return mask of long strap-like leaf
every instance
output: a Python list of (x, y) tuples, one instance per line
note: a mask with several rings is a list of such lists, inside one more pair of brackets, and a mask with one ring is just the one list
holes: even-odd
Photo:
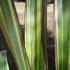
[(9, 70), (9, 68), (6, 55), (6, 51), (1, 51), (0, 54), (0, 70)]
[(56, 6), (55, 4), (55, 9), (56, 15), (55, 13), (56, 17), (56, 47), (55, 45), (56, 51), (56, 67), (57, 65), (56, 70), (68, 70), (68, 66), (69, 62), (68, 64), (69, 60), (68, 62), (69, 58), (69, 46), (70, 48), (69, 43), (69, 36), (70, 38), (69, 33), (69, 29), (70, 25), (69, 27), (70, 21), (69, 22), (70, 18), (70, 0), (56, 0), (55, 2)]
[[(69, 61), (68, 70), (70, 70), (70, 23), (69, 24)], [(69, 21), (67, 22), (70, 22), (70, 20), (69, 18)], [(70, 4), (69, 3), (69, 5), (70, 5)], [(70, 12), (70, 9), (69, 10)]]
[(23, 39), (21, 35), (20, 28), (19, 27), (18, 20), (16, 16), (15, 10), (13, 5), (14, 5), (12, 1), (13, 0), (0, 0), (0, 26), (4, 34), (5, 38), (10, 50), (11, 51), (14, 58), (17, 66), (18, 68), (18, 70), (30, 70), (29, 63), (28, 65), (28, 61), (25, 51), (24, 44), (22, 39)]
[[(45, 16), (46, 14), (42, 11), (43, 9), (42, 5), (43, 6), (44, 6), (45, 0), (44, 1), (42, 0), (26, 0), (26, 8), (25, 23), (25, 44), (26, 50), (29, 60), (29, 62), (32, 68), (32, 70), (42, 70), (40, 69), (44, 70), (44, 62), (43, 64), (44, 61), (43, 60), (45, 52), (43, 55), (43, 50), (41, 40), (41, 31), (42, 19), (45, 19), (44, 18), (44, 14)], [(42, 59), (43, 62), (41, 62)], [(42, 18), (42, 15), (43, 17), (43, 18)], [(44, 22), (44, 20), (42, 21)]]

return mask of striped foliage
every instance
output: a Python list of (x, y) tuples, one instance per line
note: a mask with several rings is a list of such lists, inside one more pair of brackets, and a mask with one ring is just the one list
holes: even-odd
[[(44, 45), (45, 43), (43, 41), (45, 41), (44, 38), (43, 41), (41, 41), (42, 39), (41, 39), (41, 34), (42, 32), (41, 31), (42, 31), (42, 28), (41, 27), (43, 27), (43, 30), (44, 30), (44, 26), (42, 26), (42, 23), (43, 23), (43, 25), (44, 25), (45, 22), (44, 20), (45, 20), (45, 8), (44, 7), (47, 7), (45, 5), (46, 4), (46, 0), (26, 0), (26, 15), (25, 15), (25, 48), (26, 48), (27, 56), (28, 56), (29, 62), (32, 68), (32, 70), (44, 70), (44, 64), (46, 64), (44, 63), (45, 61), (44, 61), (45, 59), (44, 59), (45, 58), (44, 56), (45, 56), (45, 51), (43, 52), (43, 49), (46, 50), (44, 49), (45, 48), (45, 45)], [(42, 35), (42, 38), (46, 36), (44, 36)], [(42, 42), (43, 42), (43, 45), (42, 45)], [(44, 11), (41, 11), (44, 10)], [(45, 33), (44, 34), (45, 35)], [(45, 4), (44, 3), (45, 3)]]
[(27, 57), (25, 51), (25, 49), (22, 36), (21, 37), (21, 32), (19, 27), (18, 20), (16, 16), (16, 13), (14, 8), (14, 4), (13, 4), (12, 0), (0, 0), (0, 26), (2, 30), (7, 43), (10, 50), (13, 56), (17, 66), (18, 70), (30, 70), (30, 69)]
[[(25, 22), (25, 47), (24, 44), (23, 39), (21, 33), (18, 20), (16, 16), (16, 14), (13, 2), (11, 1), (13, 0), (0, 0), (0, 26), (2, 30), (4, 35), (9, 48), (13, 56), (17, 66), (18, 70), (44, 70), (45, 66), (44, 68), (44, 64), (46, 67), (45, 59), (46, 61), (45, 57), (46, 59), (45, 54), (46, 40), (45, 36), (46, 38), (46, 30), (45, 30), (46, 28), (46, 17), (45, 19), (46, 15), (45, 17), (46, 11), (46, 0), (42, 1), (44, 0), (27, 0), (26, 3), (26, 7)], [(44, 29), (45, 31), (43, 31)], [(43, 30), (42, 29), (43, 27)]]
[(69, 38), (70, 40), (69, 36), (70, 38), (69, 34), (70, 22), (70, 5), (69, 7), (70, 3), (70, 0), (56, 0), (55, 3), (55, 11), (56, 15), (55, 13), (56, 17), (56, 48), (55, 46), (56, 50), (56, 70), (68, 70), (69, 58), (69, 46), (70, 48), (69, 43)]
[(9, 68), (6, 55), (7, 52), (4, 50), (5, 51), (1, 51), (0, 54), (0, 70), (9, 70)]

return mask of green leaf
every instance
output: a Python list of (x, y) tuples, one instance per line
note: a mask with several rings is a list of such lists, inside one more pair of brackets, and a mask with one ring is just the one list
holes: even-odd
[[(45, 54), (45, 50), (44, 52), (45, 48), (45, 47), (46, 46), (42, 45), (42, 42), (41, 39), (42, 41), (41, 37), (42, 29), (41, 29), (43, 21), (45, 23), (44, 19), (45, 21), (45, 17), (46, 13), (43, 12), (45, 12), (45, 8), (42, 6), (44, 6), (43, 0), (26, 0), (26, 8), (25, 23), (25, 46), (26, 50), (30, 65), (32, 68), (32, 70), (41, 70), (42, 67), (42, 70), (44, 70), (44, 68), (45, 62), (44, 64), (45, 60), (45, 56), (44, 58)], [(46, 6), (46, 0), (44, 0), (45, 4)], [(44, 11), (42, 11), (43, 9), (44, 8)], [(43, 43), (43, 45), (44, 44), (46, 43)]]
[(7, 61), (7, 56), (6, 58), (7, 54), (6, 56), (7, 53), (5, 49), (4, 51), (0, 51), (0, 70), (9, 70), (8, 62)]
[(56, 17), (56, 48), (55, 46), (56, 50), (56, 69), (59, 70), (68, 70), (69, 58), (69, 46), (70, 48), (69, 43), (69, 39), (70, 35), (69, 37), (69, 32), (70, 24), (69, 26), (70, 22), (69, 19), (70, 21), (70, 8), (69, 4), (70, 6), (70, 1), (69, 0), (65, 1), (67, 0), (56, 0), (55, 5), (56, 3), (55, 8), (56, 15), (55, 13)]
[[(48, 69), (48, 62), (47, 58), (48, 54), (47, 56), (48, 52), (47, 54), (46, 49), (48, 47), (47, 40), (47, 0), (42, 0), (42, 22), (41, 29), (42, 27), (41, 32), (42, 38), (41, 36), (42, 40), (41, 38), (42, 46), (42, 52), (43, 50), (42, 54), (43, 53), (45, 65), (44, 65), (46, 70)], [(42, 70), (44, 69), (39, 69)], [(42, 62), (42, 64), (43, 64), (43, 63)], [(42, 66), (41, 65), (41, 67), (42, 67)]]
[(23, 40), (20, 28), (18, 23), (19, 23), (17, 18), (14, 6), (14, 2), (11, 0), (0, 0), (0, 26), (2, 30), (7, 43), (10, 50), (16, 63), (18, 70), (30, 70), (29, 62), (26, 54)]

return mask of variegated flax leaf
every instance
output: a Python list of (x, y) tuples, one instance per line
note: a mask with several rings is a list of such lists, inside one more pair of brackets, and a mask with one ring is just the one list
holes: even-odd
[(28, 61), (25, 50), (24, 45), (23, 39), (21, 33), (20, 28), (18, 23), (18, 19), (17, 19), (15, 10), (13, 2), (13, 0), (0, 0), (0, 26), (2, 30), (7, 43), (10, 50), (16, 63), (18, 70), (30, 70), (29, 62)]
[(32, 69), (33, 70), (42, 70), (40, 69), (44, 70), (44, 59), (45, 61), (44, 56), (45, 53), (43, 53), (43, 49), (44, 49), (42, 46), (41, 39), (42, 41), (41, 36), (42, 31), (41, 33), (42, 27), (41, 29), (42, 25), (42, 20), (44, 22), (45, 17), (43, 17), (47, 14), (43, 13), (46, 11), (42, 11), (43, 9), (44, 4), (46, 1), (47, 0), (42, 1), (44, 0), (26, 0), (26, 7), (25, 22), (25, 46), (26, 50), (30, 65), (31, 65)]
[(56, 18), (55, 16), (56, 22), (56, 47), (55, 45), (56, 51), (56, 70), (68, 70), (68, 65), (69, 67), (68, 63), (69, 65), (69, 46), (70, 48), (69, 43), (69, 36), (70, 38), (69, 34), (70, 30), (69, 32), (70, 24), (70, 5), (69, 7), (70, 3), (70, 0), (65, 1), (67, 0), (56, 0), (55, 3), (55, 12)]

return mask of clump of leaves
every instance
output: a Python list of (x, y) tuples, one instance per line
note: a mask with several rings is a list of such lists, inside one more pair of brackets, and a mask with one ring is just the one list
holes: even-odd
[[(2, 30), (7, 43), (10, 50), (16, 63), (18, 70), (44, 70), (45, 60), (45, 52), (44, 50), (46, 45), (43, 45), (47, 42), (43, 43), (41, 42), (44, 42), (40, 40), (42, 40), (41, 37), (41, 30), (42, 30), (41, 28), (42, 22), (41, 22), (43, 18), (43, 21), (45, 24), (44, 20), (44, 16), (45, 16), (44, 12), (46, 8), (44, 8), (44, 6), (47, 7), (43, 4), (45, 3), (46, 5), (45, 0), (44, 1), (42, 0), (27, 0), (26, 3), (26, 8), (25, 23), (25, 46), (24, 43), (23, 39), (19, 25), (18, 19), (16, 13), (13, 1), (11, 0), (0, 0), (0, 26)], [(42, 9), (43, 7), (44, 11), (42, 11)], [(44, 40), (45, 42), (45, 37)]]

